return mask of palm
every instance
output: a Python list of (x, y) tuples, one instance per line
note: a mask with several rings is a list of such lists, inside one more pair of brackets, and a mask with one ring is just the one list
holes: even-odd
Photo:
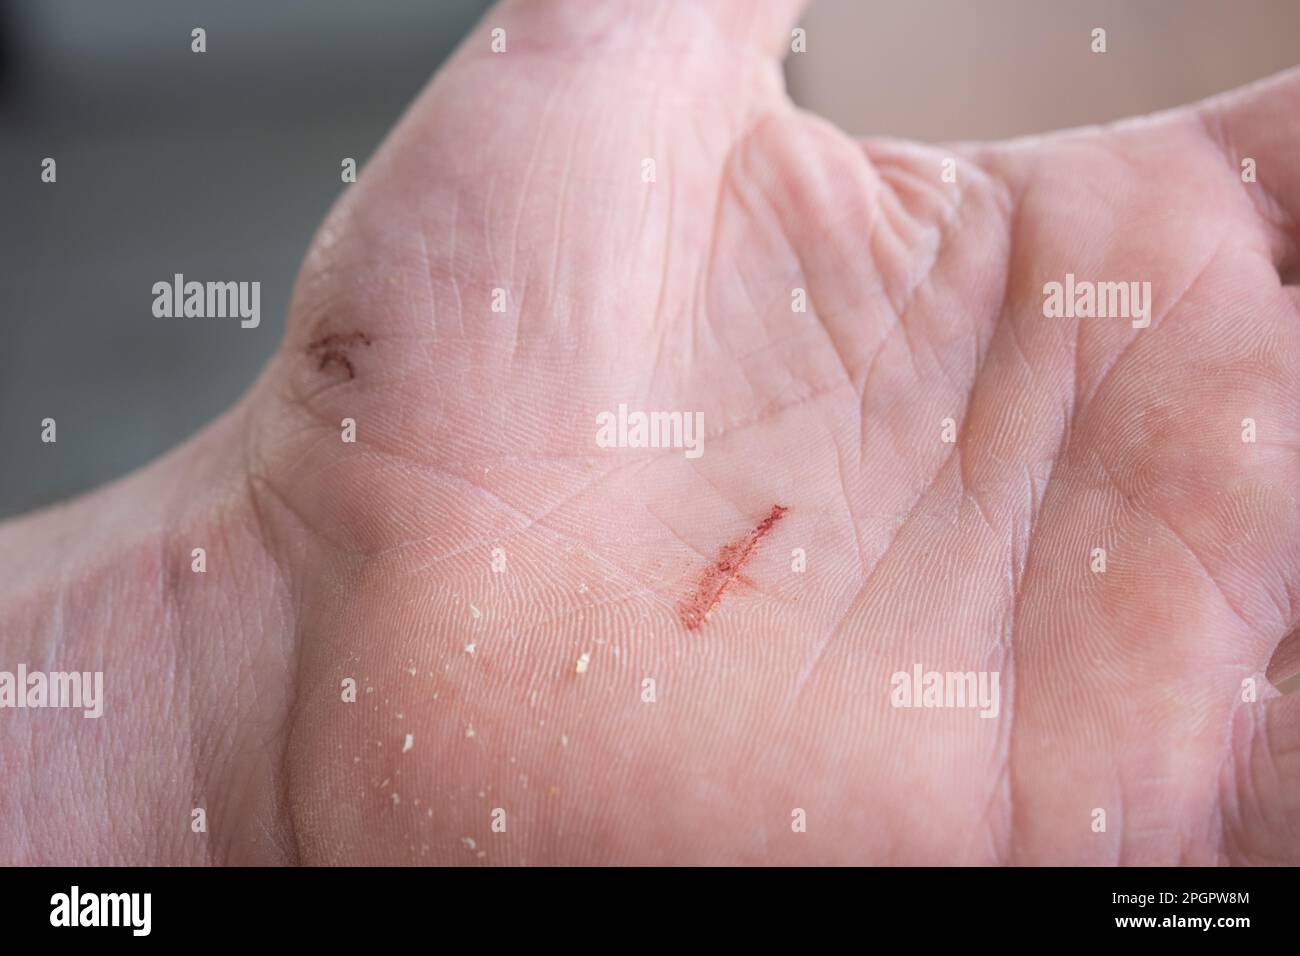
[[(1294, 492), (1300, 342), (1293, 299), (1276, 279), (1280, 235), (1235, 173), (1237, 162), (1192, 114), (1007, 146), (938, 148), (852, 141), (793, 108), (750, 53), (725, 61), (659, 54), (658, 69), (625, 69), (619, 57), (551, 57), (465, 54), (427, 93), (326, 226), (301, 278), (290, 337), (270, 380), (289, 382), (267, 418), (259, 478), (281, 542), (305, 527), (313, 546), (292, 558), (305, 618), (290, 772), (296, 804), (330, 809), (298, 834), (307, 857), (331, 860), (631, 861), (1128, 862), (1265, 858), (1258, 829), (1233, 811), (1243, 793), (1234, 758), (1253, 739), (1239, 691), (1295, 623), (1300, 532)], [(891, 708), (890, 675), (918, 664), (931, 671), (999, 671), (1003, 689), (998, 720), (963, 710)], [(1148, 330), (1120, 318), (1044, 318), (1042, 286), (1069, 274), (1101, 281), (1150, 281), (1155, 300)], [(704, 453), (596, 446), (596, 413), (632, 409), (704, 413)], [(751, 531), (778, 504), (789, 507), (697, 630), (684, 628), (680, 611), (721, 546)], [(341, 706), (335, 688), (350, 675), (364, 688), (359, 706)], [(321, 361), (324, 336), (340, 336), (348, 363)], [(357, 445), (336, 440), (341, 419), (357, 420)], [(508, 836), (490, 833), (493, 808), (508, 810)], [(808, 812), (808, 833), (791, 833), (792, 809)], [(1242, 443), (1242, 419), (1257, 422), (1259, 441)], [(1094, 807), (1108, 811), (1107, 833), (1092, 831)], [(939, 177), (946, 158), (956, 158), (956, 183)]]

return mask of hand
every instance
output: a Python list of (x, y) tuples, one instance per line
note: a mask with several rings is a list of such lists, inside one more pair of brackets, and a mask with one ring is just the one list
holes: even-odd
[[(31, 789), (6, 798), (28, 827), (9, 859), (491, 863), (1256, 863), (1300, 861), (1300, 707), (1263, 678), (1292, 668), (1300, 603), (1300, 295), (1281, 279), (1300, 262), (1300, 72), (1202, 105), (1123, 124), (985, 146), (856, 141), (789, 104), (778, 71), (798, 2), (596, 5), (550, 0), (495, 9), (426, 90), (322, 227), (299, 278), (285, 344), (252, 393), (233, 413), (170, 460), (65, 514), (22, 521), (5, 532), (28, 552), (13, 614), (17, 658), (107, 654), (108, 714), (38, 766)], [(703, 414), (703, 450), (599, 445), (598, 415), (631, 411)], [(128, 833), (79, 829), (84, 795), (40, 818), (34, 791), (110, 761), (108, 804), (137, 809)], [(983, 707), (895, 707), (912, 671), (975, 674), (999, 694)], [(1045, 285), (1138, 283), (1125, 315), (1047, 316)], [(0, 760), (37, 748), (51, 723), (31, 714), (25, 731), (0, 723)], [(79, 542), (58, 586), (39, 554), (72, 528)], [(191, 833), (188, 809), (209, 803), (207, 836)], [(190, 548), (207, 543), (210, 571), (190, 573)], [(124, 698), (123, 685), (161, 688), (157, 699)], [(182, 783), (157, 781), (179, 759)]]

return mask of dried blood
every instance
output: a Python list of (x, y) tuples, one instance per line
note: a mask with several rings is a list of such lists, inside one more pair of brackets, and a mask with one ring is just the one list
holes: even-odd
[(676, 606), (683, 626), (690, 630), (695, 630), (702, 626), (721, 601), (726, 590), (741, 577), (741, 570), (754, 554), (760, 543), (790, 508), (774, 504), (768, 515), (752, 530), (736, 541), (722, 547), (716, 560), (703, 572), (694, 592)]

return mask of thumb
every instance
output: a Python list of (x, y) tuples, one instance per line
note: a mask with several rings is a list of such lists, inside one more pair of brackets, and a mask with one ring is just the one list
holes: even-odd
[[(579, 295), (563, 286), (570, 269), (581, 278), (609, 264), (612, 249), (634, 250), (669, 227), (668, 207), (688, 207), (707, 218), (717, 195), (717, 169), (748, 114), (784, 92), (778, 64), (806, 0), (506, 0), (491, 9), (407, 111), (321, 229), (300, 274), (290, 315), (287, 348), (321, 356), (331, 376), (353, 380), (352, 355), (337, 355), (331, 344), (359, 334), (330, 318), (339, 313), (370, 313), (391, 332), (427, 332), (432, 314), (436, 324), (505, 287), (521, 302), (530, 281), (556, 304)], [(647, 222), (642, 215), (641, 162), (655, 149), (682, 158), (674, 202), (655, 205)], [(382, 349), (369, 329), (357, 355), (375, 355)], [(490, 278), (458, 275), (463, 266), (487, 263)], [(680, 215), (672, 227), (679, 233), (691, 226)], [(493, 326), (500, 329), (518, 316), (513, 311)]]
[(490, 11), (462, 47), (463, 55), (475, 56), (486, 52), (578, 58), (616, 55), (625, 59), (624, 66), (629, 70), (650, 64), (730, 61), (732, 77), (744, 75), (735, 71), (735, 60), (748, 57), (771, 64), (779, 62), (790, 49), (792, 28), (809, 0), (622, 0), (613, 3), (594, 0), (505, 0)]
[(1235, 730), (1238, 737), (1235, 758), (1229, 766), (1223, 816), (1224, 835), (1230, 863), (1295, 865), (1300, 859), (1300, 695), (1288, 694), (1249, 705)]

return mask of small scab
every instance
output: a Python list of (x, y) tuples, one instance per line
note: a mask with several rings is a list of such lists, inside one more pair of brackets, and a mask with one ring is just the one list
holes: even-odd
[(346, 372), (349, 380), (356, 378), (356, 370), (349, 353), (350, 348), (359, 345), (371, 346), (371, 338), (364, 332), (358, 331), (343, 333), (332, 333), (317, 337), (306, 346), (306, 354), (318, 360), (318, 370), (323, 371), (331, 367), (336, 367)]
[(349, 379), (355, 378), (355, 370), (350, 360), (345, 353), (335, 350), (326, 350), (319, 356), (319, 370), (324, 370), (332, 365), (339, 366), (347, 371)]

